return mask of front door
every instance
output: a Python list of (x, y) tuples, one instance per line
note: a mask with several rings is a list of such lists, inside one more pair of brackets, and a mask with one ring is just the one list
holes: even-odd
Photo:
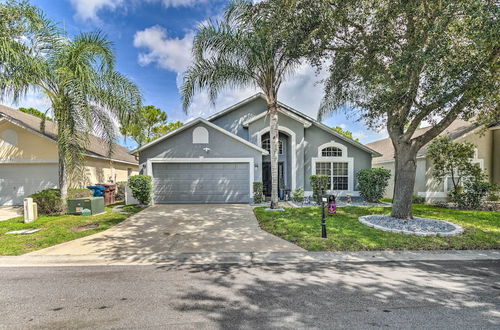
[[(262, 176), (263, 184), (263, 192), (265, 196), (271, 196), (272, 184), (271, 167), (271, 163), (269, 162), (263, 162)], [(278, 165), (278, 189), (283, 178), (283, 162), (279, 162)]]

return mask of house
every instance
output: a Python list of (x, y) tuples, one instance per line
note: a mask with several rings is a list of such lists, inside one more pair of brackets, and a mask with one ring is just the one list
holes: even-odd
[[(215, 114), (207, 119), (198, 118), (171, 132), (131, 152), (139, 156), (140, 172), (152, 176), (154, 188), (153, 203), (249, 203), (253, 197), (253, 182), (258, 181), (263, 182), (264, 192), (268, 197), (271, 193), (269, 119), (264, 95), (260, 93)], [(327, 174), (330, 178), (330, 190), (337, 194), (359, 196), (356, 175), (359, 170), (370, 168), (373, 156), (381, 156), (377, 152), (335, 131), (285, 104), (279, 103), (279, 166), (278, 183), (280, 187), (293, 191), (299, 188), (305, 189), (305, 195), (312, 195), (309, 177), (314, 174)]]
[[(45, 189), (58, 187), (58, 150), (56, 141), (57, 125), (51, 121), (46, 121), (44, 131), (40, 129), (41, 118), (4, 106), (0, 105), (0, 205), (21, 205), (24, 198), (33, 193)], [(89, 184), (126, 181), (129, 175), (138, 174), (138, 161), (128, 153), (129, 150), (118, 145), (114, 145), (114, 151), (111, 158), (108, 157), (108, 150), (107, 143), (95, 136), (91, 136), (87, 150), (83, 172), (70, 180), (70, 185), (74, 187), (83, 187)]]
[[(453, 141), (460, 142), (472, 142), (475, 146), (475, 153), (473, 161), (478, 164), (486, 173), (492, 182), (500, 184), (500, 124), (494, 125), (486, 129), (473, 123), (461, 120), (456, 120), (439, 136), (449, 136)], [(432, 161), (426, 157), (428, 144), (417, 153), (417, 161), (416, 180), (414, 190), (416, 196), (424, 197), (429, 202), (446, 200), (452, 187), (451, 178), (447, 178), (441, 183), (437, 182), (432, 176)], [(392, 175), (389, 185), (386, 190), (386, 197), (392, 198), (394, 187), (394, 149), (390, 138), (384, 139), (367, 144), (367, 146), (379, 152), (383, 156), (374, 157), (372, 165), (375, 168), (385, 168), (391, 170)], [(418, 136), (426, 132), (431, 127), (426, 127), (417, 130), (414, 136)]]

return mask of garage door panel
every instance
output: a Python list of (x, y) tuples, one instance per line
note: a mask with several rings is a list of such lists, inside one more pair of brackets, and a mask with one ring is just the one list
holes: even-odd
[(195, 164), (191, 163), (174, 163), (170, 164), (166, 163), (158, 163), (153, 165), (154, 203), (249, 203), (249, 163), (199, 163)]
[(24, 199), (29, 195), (42, 190), (50, 188), (56, 188), (58, 185), (58, 170), (56, 164), (2, 164), (0, 167), (0, 205), (22, 205)]

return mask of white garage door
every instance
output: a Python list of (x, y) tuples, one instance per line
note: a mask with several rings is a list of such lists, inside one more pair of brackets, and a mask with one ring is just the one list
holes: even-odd
[(46, 164), (28, 165), (20, 164), (12, 165), (0, 164), (0, 205), (22, 205), (24, 198), (33, 193), (50, 188), (57, 188), (58, 184), (58, 169), (57, 164)]
[(154, 203), (248, 203), (250, 199), (249, 167), (249, 163), (154, 163), (152, 167), (153, 171), (154, 199)]

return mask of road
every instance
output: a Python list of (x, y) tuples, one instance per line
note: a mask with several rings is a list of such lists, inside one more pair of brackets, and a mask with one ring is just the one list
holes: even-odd
[(239, 328), (337, 328), (358, 329), (381, 328), (408, 329), (412, 328), (441, 329), (491, 329), (500, 327), (500, 261), (427, 261), (423, 262), (398, 262), (274, 265), (229, 265), (225, 264), (158, 266), (145, 265), (115, 266), (34, 267), (0, 268), (0, 328), (45, 328), (49, 329), (70, 328), (179, 328), (184, 329)]

